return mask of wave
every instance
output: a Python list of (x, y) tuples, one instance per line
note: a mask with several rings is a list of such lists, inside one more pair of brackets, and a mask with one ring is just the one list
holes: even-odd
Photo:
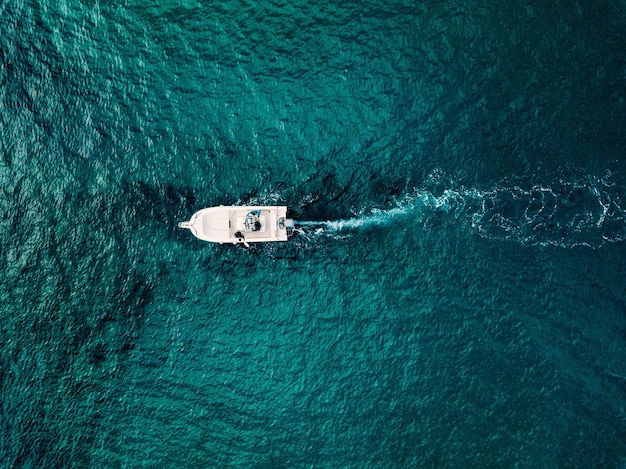
[(437, 195), (426, 189), (417, 190), (397, 200), (391, 208), (365, 210), (351, 218), (321, 221), (299, 221), (296, 225), (302, 234), (310, 236), (314, 234), (344, 237), (357, 230), (385, 226), (393, 223), (395, 228), (411, 229), (418, 222), (424, 227), (435, 221), (443, 223), (459, 223), (469, 231), (487, 239), (515, 241), (525, 245), (536, 245), (572, 247), (581, 245), (596, 248), (608, 242), (614, 243), (626, 239), (625, 189), (611, 182), (609, 174), (603, 178), (589, 177), (583, 180), (570, 182), (561, 180), (551, 185), (537, 185), (527, 188), (516, 185), (503, 185), (487, 190), (460, 187), (448, 189)]

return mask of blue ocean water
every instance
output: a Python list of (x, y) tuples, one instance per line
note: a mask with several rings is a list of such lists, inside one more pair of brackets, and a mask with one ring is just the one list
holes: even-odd
[[(0, 398), (0, 467), (626, 467), (626, 30), (624, 1), (520, 2), (302, 1), (192, 1), (133, 2), (5, 0), (0, 4)], [(244, 248), (203, 243), (176, 226), (199, 209), (211, 205), (284, 203), (299, 224), (290, 242)]]

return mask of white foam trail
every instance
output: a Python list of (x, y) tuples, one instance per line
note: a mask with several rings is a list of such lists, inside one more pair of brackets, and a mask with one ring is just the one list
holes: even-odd
[(389, 210), (384, 210), (374, 209), (371, 214), (358, 217), (324, 222), (324, 225), (331, 229), (338, 231), (346, 229), (354, 229), (385, 225), (392, 221), (394, 218), (405, 215), (411, 210), (411, 207), (397, 207)]
[(296, 225), (309, 226), (336, 231), (362, 229), (377, 226), (382, 226), (387, 225), (403, 217), (410, 215), (416, 215), (439, 208), (447, 209), (449, 207), (450, 195), (453, 193), (447, 193), (440, 197), (435, 197), (429, 192), (426, 191), (422, 192), (417, 192), (397, 202), (395, 207), (388, 209), (372, 209), (370, 212), (351, 218), (335, 220), (317, 221), (296, 221)]
[(322, 235), (345, 238), (352, 231), (396, 223), (405, 228), (418, 222), (426, 226), (430, 220), (437, 219), (443, 223), (460, 223), (483, 238), (515, 241), (525, 245), (536, 245), (570, 247), (581, 245), (597, 248), (607, 242), (618, 242), (626, 239), (626, 189), (609, 182), (610, 174), (603, 178), (590, 178), (573, 182), (561, 181), (551, 186), (536, 186), (526, 189), (516, 186), (503, 186), (484, 191), (462, 188), (446, 190), (438, 197), (425, 190), (415, 192), (397, 201), (394, 207), (387, 209), (374, 209), (352, 218), (334, 220), (297, 222), (309, 236)]

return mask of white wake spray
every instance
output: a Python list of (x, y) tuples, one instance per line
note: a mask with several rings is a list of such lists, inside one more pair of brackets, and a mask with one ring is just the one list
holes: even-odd
[(552, 245), (566, 247), (581, 245), (597, 248), (606, 242), (618, 242), (626, 239), (626, 215), (624, 199), (625, 189), (610, 182), (608, 176), (604, 178), (589, 178), (583, 181), (571, 182), (560, 181), (552, 186), (534, 186), (527, 189), (517, 186), (501, 186), (485, 191), (464, 188), (450, 189), (437, 196), (426, 190), (418, 190), (395, 201), (394, 206), (386, 209), (376, 208), (360, 212), (351, 218), (335, 220), (297, 222), (298, 225), (319, 234), (345, 236), (354, 231), (394, 224), (411, 230), (417, 222), (423, 224), (430, 220), (437, 219), (445, 223), (462, 223), (471, 231), (484, 238), (516, 241), (528, 245)]

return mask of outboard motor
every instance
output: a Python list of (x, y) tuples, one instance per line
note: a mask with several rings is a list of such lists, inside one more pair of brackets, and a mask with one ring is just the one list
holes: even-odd
[(284, 229), (291, 230), (293, 229), (295, 225), (295, 221), (292, 219), (280, 218), (278, 223), (279, 227), (279, 228)]

